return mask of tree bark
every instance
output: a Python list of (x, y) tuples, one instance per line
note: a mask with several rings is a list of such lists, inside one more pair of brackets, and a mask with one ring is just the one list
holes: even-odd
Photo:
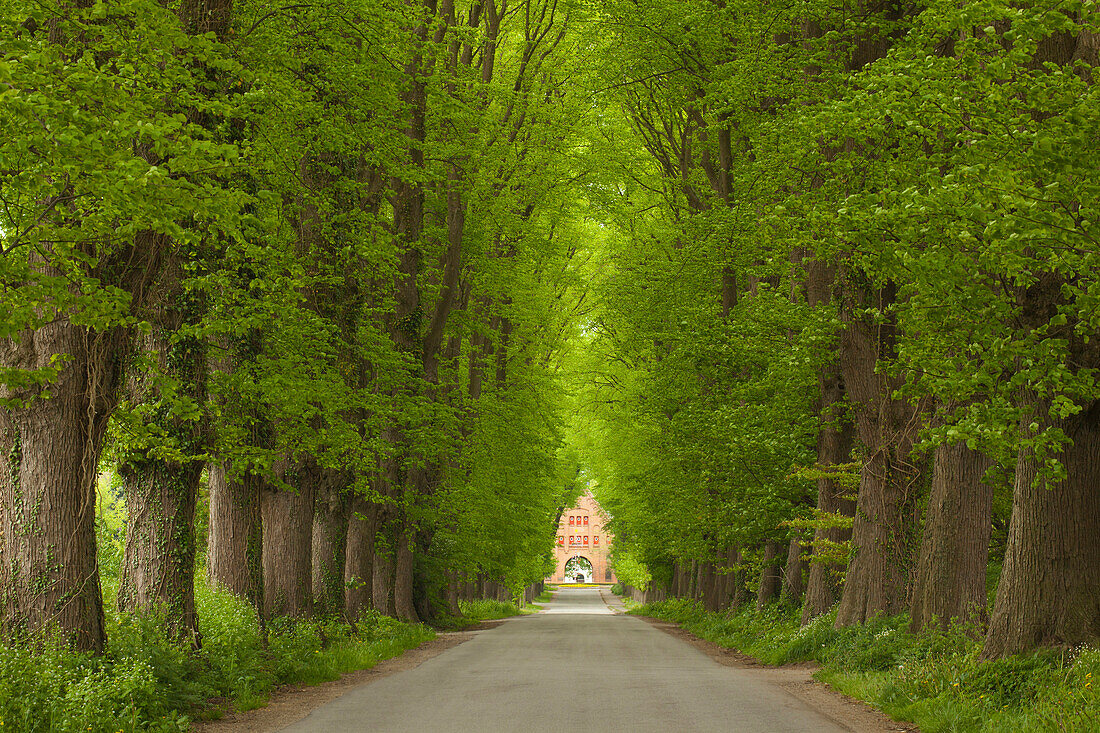
[(376, 543), (373, 567), (372, 588), (372, 599), (373, 607), (381, 614), (392, 617), (396, 617), (393, 595), (394, 575), (394, 547), (395, 543), (392, 528), (388, 522), (382, 522), (380, 530), (388, 543), (380, 546)]
[[(182, 460), (166, 460), (147, 448), (132, 449), (122, 444), (119, 472), (123, 482), (128, 515), (125, 548), (118, 595), (119, 609), (127, 611), (150, 611), (163, 615), (170, 635), (198, 647), (201, 643), (194, 597), (195, 534), (194, 517), (203, 465), (201, 457), (207, 450), (207, 420), (174, 417), (158, 387), (141, 375), (132, 375), (128, 381), (129, 402), (153, 407), (154, 423), (180, 455)], [(205, 342), (196, 337), (177, 335), (184, 324), (198, 324), (204, 309), (200, 300), (185, 289), (179, 263), (168, 264), (154, 307), (154, 327), (144, 340), (145, 349), (157, 355), (161, 371), (178, 382), (177, 395), (188, 398), (201, 407), (207, 399), (207, 350)]]
[(400, 620), (412, 623), (419, 623), (420, 619), (414, 604), (414, 559), (412, 534), (414, 530), (410, 524), (406, 524), (399, 533), (395, 557), (393, 594), (394, 592), (394, 608), (396, 617)]
[(333, 616), (341, 615), (346, 608), (345, 585), (349, 522), (349, 502), (345, 491), (346, 481), (330, 469), (322, 469), (324, 479), (319, 486), (316, 494), (312, 536), (312, 565), (313, 595), (316, 612), (322, 615)]
[[(871, 293), (848, 282), (848, 301), (843, 310), (847, 326), (842, 337), (842, 374), (855, 411), (858, 435), (867, 453), (861, 470), (856, 513), (853, 525), (852, 556), (847, 572), (836, 623), (838, 627), (863, 623), (881, 613), (896, 614), (907, 608), (907, 580), (913, 557), (914, 511), (918, 497), (920, 470), (909, 458), (919, 424), (918, 407), (893, 397), (900, 384), (897, 378), (890, 378), (877, 371), (878, 360), (892, 356), (896, 336), (893, 322), (873, 323), (852, 316), (868, 295), (873, 306), (883, 313), (894, 300), (893, 288), (888, 286)], [(858, 279), (858, 273), (848, 273), (846, 280)]]
[(993, 487), (982, 480), (990, 460), (963, 445), (939, 445), (935, 451), (931, 491), (927, 508), (919, 560), (914, 577), (911, 611), (911, 629), (914, 633), (938, 620), (943, 624), (955, 619), (967, 624), (983, 624), (986, 617), (986, 571), (991, 530)]
[(297, 480), (297, 492), (270, 486), (262, 492), (263, 538), (264, 606), (267, 617), (288, 616), (302, 618), (310, 617), (313, 612), (312, 583), (312, 541), (314, 486), (309, 480)]
[(170, 636), (182, 640), (187, 638), (196, 649), (201, 643), (194, 594), (195, 540), (194, 516), (202, 463), (198, 461), (179, 463), (160, 460), (124, 463), (119, 469), (124, 483), (128, 515), (125, 548), (118, 597), (118, 609), (126, 611), (149, 611), (162, 614)]
[[(1081, 414), (1054, 421), (1072, 441), (1058, 457), (1066, 470), (1066, 479), (1045, 485), (1033, 486), (1041, 461), (1028, 451), (1021, 451), (1016, 472), (1013, 505), (1005, 561), (982, 654), (986, 660), (1020, 653), (1037, 646), (1070, 646), (1082, 643), (1096, 644), (1100, 638), (1100, 457), (1100, 402), (1094, 402)], [(1046, 414), (1049, 404), (1036, 400), (1039, 415)]]
[(0, 397), (27, 400), (23, 406), (0, 408), (0, 588), (5, 598), (0, 610), (4, 632), (9, 638), (35, 634), (55, 625), (74, 648), (99, 653), (105, 645), (104, 617), (97, 560), (95, 529), (96, 485), (100, 452), (109, 416), (116, 405), (121, 374), (119, 353), (126, 336), (118, 331), (96, 333), (59, 319), (33, 332), (21, 334), (20, 341), (0, 340), (0, 365), (30, 370), (48, 367), (56, 354), (67, 354), (71, 357), (49, 388), (49, 397), (35, 397), (7, 388), (0, 388)]
[(373, 580), (375, 534), (377, 530), (377, 505), (361, 497), (354, 497), (350, 503), (348, 520), (345, 574), (345, 612), (350, 619), (358, 618), (363, 609), (372, 608)]
[(207, 561), (208, 578), (211, 584), (216, 584), (250, 601), (258, 611), (263, 611), (263, 565), (262, 561), (263, 533), (261, 517), (261, 496), (262, 478), (249, 472), (239, 477), (229, 475), (224, 463), (211, 463), (208, 468), (209, 496), (209, 527)]
[(802, 602), (804, 584), (803, 580), (805, 563), (803, 558), (801, 538), (797, 535), (789, 540), (787, 557), (782, 574), (782, 588), (780, 594), (783, 601), (798, 605)]
[[(855, 427), (841, 413), (845, 398), (845, 388), (839, 365), (842, 357), (838, 349), (838, 360), (824, 367), (819, 374), (819, 410), (823, 423), (817, 438), (817, 466), (824, 468), (848, 462), (852, 447)], [(814, 618), (829, 611), (836, 602), (840, 593), (838, 575), (833, 567), (822, 561), (816, 549), (817, 561), (811, 557), (800, 624), (806, 625)], [(814, 307), (827, 305), (831, 298), (831, 292), (836, 276), (835, 268), (828, 267), (815, 259), (806, 264), (806, 297), (809, 304)], [(825, 476), (817, 479), (817, 508), (821, 513), (855, 516), (855, 502), (842, 497), (840, 485)], [(831, 527), (815, 529), (814, 541), (820, 546), (825, 543), (842, 543), (851, 540), (851, 529)]]
[(777, 563), (777, 559), (779, 555), (780, 543), (774, 540), (767, 540), (765, 544), (756, 603), (757, 610), (761, 611), (778, 597), (780, 586), (780, 570)]

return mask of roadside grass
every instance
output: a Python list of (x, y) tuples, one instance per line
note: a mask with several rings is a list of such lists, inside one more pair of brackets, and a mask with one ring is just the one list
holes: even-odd
[(469, 601), (460, 600), (459, 605), (464, 617), (472, 623), (488, 620), (502, 619), (524, 614), (524, 610), (514, 602), (509, 601), (505, 602), (487, 599), (478, 599)]
[[(29, 646), (0, 646), (0, 730), (112, 733), (119, 731), (186, 731), (193, 719), (219, 718), (230, 709), (246, 710), (262, 706), (276, 687), (291, 684), (317, 684), (397, 655), (435, 636), (425, 626), (405, 624), (376, 614), (365, 616), (353, 628), (337, 621), (281, 622), (271, 624), (268, 647), (263, 646), (255, 614), (245, 601), (200, 582), (196, 590), (202, 642), (198, 652), (166, 639), (163, 622), (155, 616), (118, 613), (114, 608), (105, 609), (109, 646), (102, 657), (71, 652), (61, 644), (40, 640)], [(106, 599), (115, 597), (109, 581), (104, 588)]]
[(757, 614), (753, 604), (727, 613), (705, 613), (697, 602), (679, 599), (633, 607), (629, 613), (675, 622), (696, 636), (745, 653), (769, 665), (815, 660), (823, 665), (816, 677), (848, 695), (869, 702), (895, 718), (916, 723), (924, 733), (953, 732), (982, 733), (1048, 731), (1062, 733), (1094, 732), (1100, 730), (1100, 650), (1085, 646), (1069, 649), (1047, 650), (986, 662), (980, 661), (981, 641), (967, 629), (959, 626), (908, 633), (908, 616), (880, 617), (860, 627), (834, 628), (835, 610), (800, 628), (798, 609), (775, 606)]

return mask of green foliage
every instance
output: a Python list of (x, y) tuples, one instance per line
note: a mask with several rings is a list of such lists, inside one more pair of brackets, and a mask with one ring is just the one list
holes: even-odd
[(0, 718), (6, 731), (186, 731), (192, 718), (210, 714), (212, 701), (223, 700), (239, 710), (262, 705), (275, 686), (296, 683), (313, 684), (338, 678), (340, 674), (371, 666), (432, 638), (433, 632), (422, 626), (412, 626), (375, 614), (367, 614), (354, 629), (339, 623), (279, 623), (270, 628), (269, 647), (262, 645), (253, 610), (238, 597), (202, 585), (196, 592), (204, 645), (197, 653), (166, 638), (164, 624), (153, 616), (108, 613), (110, 646), (103, 657), (75, 654), (56, 644), (40, 647), (0, 646)]
[(652, 577), (647, 567), (633, 556), (630, 551), (618, 544), (613, 548), (612, 561), (616, 576), (619, 580), (619, 584), (625, 584), (644, 591), (649, 587)]

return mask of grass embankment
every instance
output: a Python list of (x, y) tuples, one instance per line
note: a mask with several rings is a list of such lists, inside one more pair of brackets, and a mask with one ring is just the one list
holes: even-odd
[(868, 701), (897, 719), (914, 722), (926, 733), (942, 731), (1004, 732), (1049, 731), (1100, 732), (1100, 650), (1084, 647), (1067, 650), (1050, 650), (983, 663), (978, 661), (981, 643), (959, 628), (908, 633), (908, 616), (882, 617), (860, 627), (834, 628), (835, 611), (800, 629), (797, 610), (772, 607), (759, 615), (752, 606), (731, 613), (705, 613), (694, 601), (675, 600), (635, 607), (630, 613), (672, 621), (699, 637), (748, 654), (769, 665), (815, 660), (824, 666), (815, 676), (851, 696)]
[(48, 732), (185, 731), (192, 719), (217, 717), (226, 709), (246, 710), (263, 705), (275, 687), (286, 684), (314, 684), (335, 679), (347, 672), (367, 668), (432, 638), (435, 634), (425, 626), (405, 624), (373, 613), (360, 621), (354, 630), (346, 624), (325, 621), (272, 624), (266, 649), (262, 644), (254, 612), (245, 602), (228, 593), (201, 586), (196, 590), (202, 635), (202, 650), (195, 652), (167, 641), (159, 620), (107, 611), (109, 648), (103, 657), (72, 653), (55, 645), (40, 649), (0, 647), (0, 731)]

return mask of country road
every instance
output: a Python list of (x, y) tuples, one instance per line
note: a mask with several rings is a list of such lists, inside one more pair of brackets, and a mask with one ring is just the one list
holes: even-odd
[(737, 731), (741, 733), (824, 733), (867, 729), (840, 724), (775, 682), (765, 670), (723, 666), (698, 649), (640, 619), (615, 613), (602, 599), (611, 595), (598, 589), (564, 587), (539, 614), (512, 619), (407, 670), (354, 689), (282, 730), (288, 733), (372, 731), (420, 733), (458, 731)]

